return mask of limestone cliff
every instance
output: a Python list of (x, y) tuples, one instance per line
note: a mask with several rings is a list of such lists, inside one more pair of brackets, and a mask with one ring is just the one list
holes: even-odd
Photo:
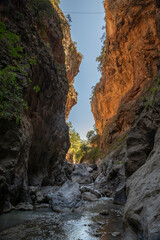
[[(10, 208), (10, 202), (14, 205), (23, 201), (30, 201), (28, 190), (28, 185), (42, 185), (61, 184), (66, 180), (69, 169), (65, 159), (66, 154), (70, 145), (69, 138), (68, 128), (65, 122), (65, 116), (68, 116), (70, 109), (75, 103), (75, 97), (67, 99), (69, 95), (74, 95), (73, 80), (78, 71), (81, 60), (81, 57), (71, 39), (68, 23), (55, 1), (19, 0), (0, 1), (0, 43), (1, 49), (0, 56), (1, 86), (3, 86), (0, 98), (3, 104), (0, 105), (1, 110), (0, 129), (0, 209), (2, 209), (5, 203), (5, 208)], [(12, 83), (11, 87), (5, 87), (11, 85), (6, 85), (7, 80)], [(69, 88), (73, 88), (70, 94)], [(5, 92), (7, 97), (3, 98)]]
[(70, 111), (72, 108), (77, 102), (77, 97), (78, 93), (75, 90), (73, 85), (74, 81), (74, 77), (78, 74), (80, 65), (82, 60), (82, 56), (81, 53), (77, 52), (76, 42), (73, 42), (71, 38), (70, 29), (69, 23), (67, 21), (63, 13), (57, 5), (55, 4), (54, 6), (56, 9), (60, 18), (61, 23), (61, 27), (63, 36), (62, 43), (64, 51), (65, 57), (65, 67), (67, 76), (66, 76), (69, 83), (69, 89), (68, 94), (65, 111), (65, 115), (66, 119), (68, 118)]
[(127, 1), (123, 0), (119, 1), (106, 0), (104, 5), (106, 13), (106, 39), (100, 60), (101, 62), (101, 67), (102, 77), (100, 81), (96, 86), (92, 98), (91, 105), (97, 128), (101, 137), (101, 148), (106, 150), (116, 139), (125, 135), (136, 120), (136, 115), (141, 114), (138, 110), (145, 92), (150, 85), (157, 73), (157, 64), (160, 54), (160, 48), (159, 33), (157, 29), (159, 25), (158, 19), (159, 11), (154, 0), (144, 0), (146, 1), (132, 0)]
[(92, 98), (92, 109), (97, 127), (101, 136), (101, 148), (110, 152), (102, 163), (102, 169), (99, 177), (100, 183), (108, 195), (112, 195), (117, 203), (124, 203), (126, 201), (124, 212), (124, 231), (123, 240), (138, 240), (142, 239), (155, 240), (160, 239), (159, 209), (160, 201), (159, 173), (160, 167), (159, 163), (160, 157), (159, 149), (160, 133), (160, 27), (160, 1), (146, 0), (141, 1), (137, 0), (115, 0), (117, 1), (106, 0), (104, 5), (106, 12), (106, 30), (107, 36), (101, 58), (101, 65), (102, 77), (99, 83), (95, 87)]

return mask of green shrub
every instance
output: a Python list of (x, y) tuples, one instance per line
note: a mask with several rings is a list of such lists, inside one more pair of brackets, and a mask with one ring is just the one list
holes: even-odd
[(87, 158), (86, 156), (87, 160), (92, 160), (90, 161), (94, 162), (98, 159), (100, 155), (100, 151), (98, 146), (96, 147), (94, 147), (90, 148), (90, 149), (87, 154)]
[(40, 90), (40, 87), (37, 85), (33, 87), (33, 89), (37, 94)]

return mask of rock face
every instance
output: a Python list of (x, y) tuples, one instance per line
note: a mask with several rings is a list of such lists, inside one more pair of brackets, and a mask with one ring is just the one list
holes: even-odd
[(149, 155), (153, 148), (155, 140), (155, 135), (157, 131), (159, 124), (160, 105), (159, 102), (160, 96), (159, 91), (154, 100), (154, 104), (149, 107), (149, 112), (145, 110), (142, 113), (137, 121), (133, 127), (132, 127), (127, 139), (127, 160), (125, 164), (126, 174), (127, 177), (131, 175), (143, 165), (146, 161)]
[(160, 165), (160, 153), (159, 149), (160, 139), (160, 128), (159, 128), (155, 137), (155, 142), (154, 147), (147, 160), (145, 164), (140, 168), (128, 179), (127, 184), (127, 189), (128, 193), (127, 202), (125, 208), (125, 217), (124, 221), (125, 225), (125, 230), (124, 239), (150, 239), (148, 240), (155, 239), (160, 239), (160, 225), (159, 220), (160, 204), (160, 189), (159, 185), (160, 177), (159, 173)]
[[(24, 201), (30, 201), (28, 189), (28, 185), (37, 185), (35, 186), (57, 184), (61, 185), (67, 178), (72, 170), (66, 161), (65, 156), (70, 145), (69, 140), (68, 127), (65, 122), (65, 117), (67, 117), (75, 101), (71, 98), (67, 100), (69, 92), (73, 82), (74, 77), (78, 72), (79, 67), (81, 60), (81, 56), (77, 51), (75, 46), (71, 39), (68, 23), (57, 4), (44, 1), (7, 0), (0, 3), (0, 20), (5, 24), (7, 31), (18, 35), (20, 39), (20, 44), (23, 52), (22, 55), (26, 57), (21, 61), (21, 65), (25, 68), (26, 74), (19, 74), (19, 79), (26, 82), (23, 92), (24, 98), (28, 106), (28, 110), (24, 112), (20, 123), (16, 124), (15, 120), (0, 119), (0, 175), (2, 176), (0, 186), (0, 192), (4, 193), (0, 197), (0, 208), (4, 204), (5, 200), (15, 205)], [(0, 65), (2, 69), (15, 62), (7, 53), (7, 48), (3, 40), (0, 38), (0, 45), (3, 50), (0, 54)], [(32, 59), (35, 59), (34, 64), (31, 64)], [(74, 88), (71, 93), (74, 95)]]
[(127, 201), (125, 206), (124, 221), (124, 230), (125, 228), (124, 239), (126, 240), (131, 239), (135, 240), (140, 239), (159, 239), (160, 237), (159, 215), (160, 195), (160, 188), (159, 183), (160, 179), (159, 173), (160, 167), (159, 163), (160, 157), (160, 152), (159, 148), (160, 140), (160, 96), (159, 87), (154, 99), (154, 102), (148, 109), (143, 111), (139, 119), (132, 128), (127, 140), (127, 156), (125, 164), (126, 176), (128, 177), (126, 186), (127, 190)]
[(95, 185), (99, 190), (103, 196), (109, 197), (113, 197), (114, 198), (114, 202), (118, 204), (124, 204), (126, 200), (125, 187), (125, 172), (124, 163), (125, 159), (126, 149), (121, 149), (119, 148), (114, 151), (105, 158), (102, 162), (99, 168), (99, 173), (97, 179), (96, 177)]
[(92, 98), (91, 105), (97, 128), (101, 137), (101, 148), (106, 149), (114, 140), (116, 138), (128, 131), (135, 121), (136, 119), (136, 115), (139, 115), (138, 109), (143, 97), (144, 93), (157, 73), (157, 64), (160, 53), (159, 28), (159, 5), (158, 1), (148, 0), (143, 1), (135, 0), (124, 0), (118, 1), (106, 0), (104, 5), (106, 13), (106, 34), (107, 36), (101, 57), (101, 67), (102, 77), (99, 83), (95, 87)]

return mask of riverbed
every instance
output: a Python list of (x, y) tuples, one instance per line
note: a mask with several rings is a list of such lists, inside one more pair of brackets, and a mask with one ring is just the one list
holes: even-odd
[[(113, 204), (111, 199), (107, 198), (102, 198), (97, 201), (90, 203), (86, 202), (86, 204), (82, 208), (75, 209), (71, 212), (62, 213), (58, 213), (54, 212), (50, 209), (41, 209), (33, 211), (14, 211), (0, 216), (0, 240), (114, 240), (120, 240), (122, 231), (122, 211), (121, 206)], [(108, 210), (110, 213), (104, 216), (99, 213), (105, 210)]]

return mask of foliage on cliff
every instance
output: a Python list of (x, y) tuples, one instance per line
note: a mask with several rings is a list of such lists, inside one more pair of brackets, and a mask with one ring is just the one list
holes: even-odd
[(0, 22), (0, 42), (1, 46), (3, 45), (4, 50), (9, 60), (6, 65), (5, 61), (1, 63), (0, 68), (0, 87), (1, 85), (0, 92), (0, 118), (9, 119), (9, 120), (14, 119), (18, 122), (22, 116), (23, 110), (28, 108), (27, 104), (23, 98), (24, 89), (26, 89), (31, 81), (32, 80), (28, 77), (28, 73), (27, 71), (32, 64), (36, 64), (36, 60), (28, 57), (21, 46), (21, 41), (19, 36), (11, 31), (7, 30), (6, 25), (2, 22)]

